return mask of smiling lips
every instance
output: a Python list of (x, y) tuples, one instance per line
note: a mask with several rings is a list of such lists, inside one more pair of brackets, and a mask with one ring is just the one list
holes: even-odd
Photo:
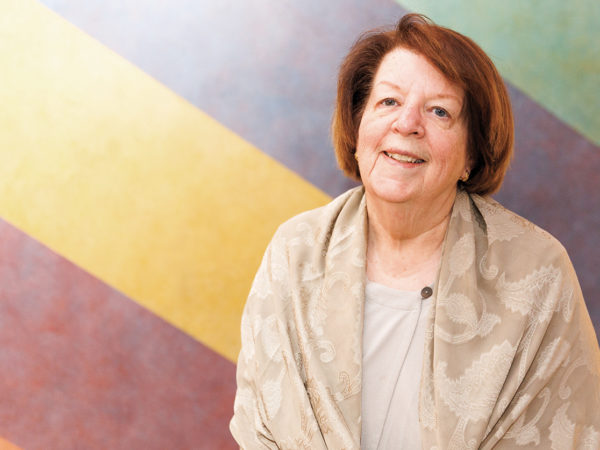
[(384, 151), (383, 153), (388, 157), (393, 159), (397, 161), (411, 163), (416, 164), (420, 164), (426, 162), (422, 159), (416, 158), (408, 155), (397, 153), (389, 153), (391, 152)]

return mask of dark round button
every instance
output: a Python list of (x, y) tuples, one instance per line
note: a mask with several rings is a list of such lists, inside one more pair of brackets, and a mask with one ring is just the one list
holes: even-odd
[(423, 299), (429, 298), (432, 295), (433, 291), (431, 287), (427, 286), (421, 290), (421, 295)]

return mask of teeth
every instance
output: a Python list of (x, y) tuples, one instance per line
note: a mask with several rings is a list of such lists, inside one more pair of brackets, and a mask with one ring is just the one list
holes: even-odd
[(415, 163), (421, 163), (425, 160), (413, 158), (406, 155), (401, 154), (384, 152), (387, 156), (395, 160), (404, 162)]

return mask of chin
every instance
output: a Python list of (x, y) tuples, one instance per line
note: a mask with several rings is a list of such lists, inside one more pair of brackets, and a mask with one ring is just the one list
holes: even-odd
[(386, 183), (382, 183), (375, 187), (371, 186), (370, 187), (364, 186), (368, 196), (375, 199), (391, 203), (402, 203), (418, 197), (418, 196), (414, 189), (401, 183)]

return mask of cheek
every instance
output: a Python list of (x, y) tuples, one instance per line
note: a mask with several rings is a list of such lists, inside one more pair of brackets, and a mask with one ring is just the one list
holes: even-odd
[(376, 126), (372, 122), (367, 119), (363, 119), (360, 124), (358, 132), (357, 145), (357, 155), (372, 153), (372, 152), (376, 146), (379, 134)]
[(363, 123), (361, 120), (361, 123), (358, 129), (357, 142), (356, 140), (357, 152), (358, 154), (362, 153), (363, 150), (365, 146), (365, 132)]
[(466, 164), (469, 158), (468, 151), (468, 133), (466, 125), (463, 122), (457, 130), (455, 137), (455, 151), (459, 155), (458, 158), (463, 166)]
[(367, 145), (365, 142), (364, 136), (359, 136), (358, 140), (357, 138), (356, 156), (358, 159), (359, 163), (364, 160), (364, 159), (368, 154)]
[(435, 143), (431, 143), (432, 148), (443, 149), (442, 158), (446, 161), (446, 165), (451, 167), (458, 166), (462, 169), (466, 164), (467, 158), (467, 149), (466, 140), (462, 133), (454, 133), (451, 135), (447, 135), (441, 134)]

